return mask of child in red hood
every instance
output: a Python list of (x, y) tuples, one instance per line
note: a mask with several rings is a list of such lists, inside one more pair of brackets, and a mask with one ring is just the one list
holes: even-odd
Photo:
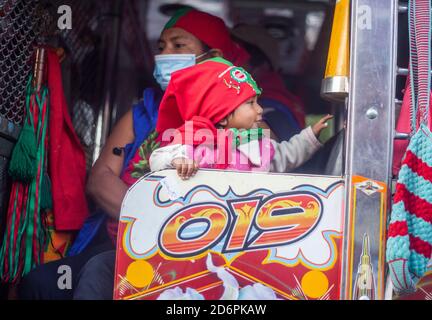
[(333, 117), (329, 115), (325, 116), (314, 125), (303, 130), (288, 141), (277, 142), (268, 138), (259, 127), (259, 123), (262, 119), (262, 108), (256, 101), (261, 92), (256, 83), (246, 71), (221, 58), (213, 58), (195, 66), (173, 73), (170, 82), (160, 105), (158, 121), (156, 127), (159, 141), (162, 147), (154, 151), (150, 157), (150, 167), (152, 172), (168, 168), (176, 168), (180, 177), (186, 179), (195, 174), (198, 168), (210, 168), (249, 171), (261, 171), (286, 172), (297, 167), (309, 159), (322, 146), (317, 138), (322, 130), (327, 126), (326, 121)]

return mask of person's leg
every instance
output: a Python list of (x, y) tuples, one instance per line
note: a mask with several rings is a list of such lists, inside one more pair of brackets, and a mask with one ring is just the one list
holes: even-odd
[[(79, 278), (78, 276), (83, 266), (94, 256), (100, 253), (111, 249), (114, 247), (111, 241), (95, 246), (86, 250), (82, 253), (75, 256), (68, 257), (39, 266), (27, 274), (21, 281), (18, 288), (18, 298), (26, 300), (69, 300), (73, 298), (73, 292), (75, 289)], [(60, 279), (65, 273), (66, 268), (61, 266), (65, 266), (70, 271), (72, 279), (72, 287), (66, 287), (59, 285)]]
[(111, 250), (99, 254), (90, 259), (81, 270), (76, 288), (73, 295), (73, 300), (112, 300), (113, 296), (115, 261), (115, 250)]

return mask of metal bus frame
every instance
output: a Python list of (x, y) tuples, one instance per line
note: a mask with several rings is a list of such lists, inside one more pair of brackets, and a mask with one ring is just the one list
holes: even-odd
[[(344, 175), (346, 183), (345, 208), (347, 222), (345, 233), (342, 291), (346, 299), (352, 299), (354, 267), (361, 264), (360, 258), (365, 234), (369, 240), (369, 252), (376, 279), (376, 299), (392, 299), (392, 285), (386, 273), (385, 252), (387, 223), (389, 216), (391, 201), (393, 147), (394, 139), (408, 139), (407, 135), (395, 132), (395, 107), (402, 102), (395, 98), (396, 79), (398, 75), (406, 76), (409, 70), (397, 66), (397, 42), (399, 13), (407, 13), (407, 6), (400, 4), (395, 0), (353, 0), (351, 4), (350, 59), (349, 95), (346, 100), (347, 118), (345, 171)], [(377, 186), (384, 188), (381, 194), (367, 195), (358, 191), (358, 181), (369, 181)]]

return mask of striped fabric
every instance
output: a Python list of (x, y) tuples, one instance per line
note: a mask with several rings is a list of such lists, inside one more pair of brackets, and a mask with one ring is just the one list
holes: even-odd
[(394, 287), (397, 292), (404, 293), (415, 291), (415, 285), (426, 271), (428, 262), (431, 257), (432, 247), (432, 135), (426, 125), (422, 126), (412, 138), (407, 150), (401, 168), (394, 198), (390, 224), (388, 229), (387, 252), (387, 258)]
[(431, 125), (429, 108), (430, 88), (430, 77), (431, 5), (430, 0), (410, 0), (409, 4), (410, 54), (410, 80), (411, 101), (410, 105), (411, 125), (411, 131), (415, 133), (412, 137), (402, 162), (394, 197), (388, 233), (386, 258), (395, 291), (400, 294), (416, 291), (416, 285), (425, 273), (432, 253), (432, 133), (429, 129)]

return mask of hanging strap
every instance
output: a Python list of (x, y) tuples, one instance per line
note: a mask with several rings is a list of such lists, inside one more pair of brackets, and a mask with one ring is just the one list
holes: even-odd
[(431, 5), (430, 0), (413, 0), (409, 2), (408, 12), (409, 10), (409, 34), (410, 56), (409, 64), (410, 72), (411, 104), (411, 126), (412, 132), (416, 132), (422, 123), (431, 128), (430, 113), (429, 114), (431, 74), (430, 72), (431, 68), (430, 57), (431, 59), (431, 50), (430, 46), (431, 40)]
[(21, 257), (18, 250), (14, 254), (19, 256), (19, 259), (24, 259), (22, 269), (16, 276), (21, 276), (26, 274), (37, 265), (41, 264), (41, 257), (44, 246), (46, 235), (45, 228), (40, 208), (41, 190), (44, 169), (46, 166), (46, 137), (49, 117), (48, 110), (48, 102), (47, 95), (48, 91), (46, 87), (42, 87), (40, 93), (30, 92), (32, 105), (34, 109), (33, 111), (37, 116), (37, 141), (38, 145), (37, 152), (38, 169), (36, 178), (30, 183), (27, 202), (27, 207), (24, 224), (22, 225), (20, 234), (25, 236), (25, 244), (24, 257)]
[(24, 275), (37, 265), (41, 263), (41, 259), (44, 247), (46, 235), (43, 213), (40, 208), (41, 191), (41, 187), (44, 169), (47, 165), (46, 154), (48, 122), (48, 101), (47, 97), (48, 91), (46, 87), (42, 87), (41, 92), (35, 92), (31, 86), (31, 81), (29, 81), (26, 92), (26, 120), (35, 131), (37, 147), (37, 170), (35, 179), (26, 183), (18, 181), (13, 181), (7, 216), (7, 224), (3, 242), (0, 251), (0, 268), (1, 278), (3, 282), (15, 283)]

